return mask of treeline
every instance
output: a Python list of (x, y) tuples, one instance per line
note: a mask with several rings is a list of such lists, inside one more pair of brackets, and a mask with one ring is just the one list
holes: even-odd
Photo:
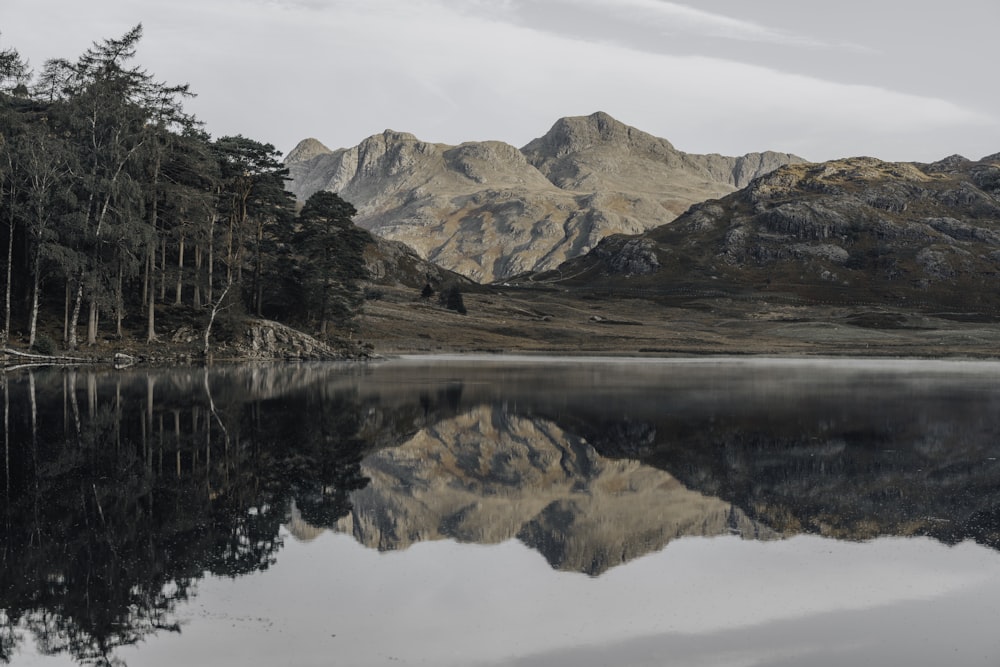
[(276, 319), (326, 334), (331, 323), (343, 323), (357, 313), (362, 301), (358, 281), (366, 276), (361, 252), (372, 237), (352, 224), (353, 207), (333, 193), (318, 193), (296, 214), (295, 200), (284, 188), (287, 173), (274, 146), (242, 136), (211, 137), (182, 105), (192, 94), (186, 85), (168, 85), (132, 63), (143, 32), (140, 24), (121, 37), (97, 42), (75, 61), (49, 59), (40, 72), (33, 72), (13, 47), (0, 50), (0, 216), (4, 296), (2, 342), (6, 344), (19, 332), (29, 347), (40, 348), (42, 325), (60, 334), (65, 348), (96, 343), (99, 337), (137, 335), (149, 342), (157, 341), (157, 314), (165, 309), (184, 308), (208, 328), (220, 312), (230, 319), (248, 314)]

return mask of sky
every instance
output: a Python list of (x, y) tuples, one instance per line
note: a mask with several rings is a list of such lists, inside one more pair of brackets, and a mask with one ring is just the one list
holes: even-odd
[(413, 133), (421, 140), (455, 145), (464, 141), (501, 140), (519, 147), (546, 133), (558, 118), (602, 111), (689, 152), (735, 155), (767, 149), (794, 153), (814, 162), (865, 154), (887, 160), (931, 162), (956, 153), (975, 159), (1000, 151), (1000, 86), (995, 85), (996, 31), (1000, 23), (998, 0), (952, 0), (934, 3), (893, 0), (373, 0), (1, 0), (0, 5), (0, 48), (16, 48), (37, 71), (48, 58), (75, 59), (96, 40), (118, 37), (140, 22), (145, 30), (136, 61), (162, 82), (189, 85), (197, 97), (184, 104), (214, 137), (242, 134), (288, 152), (302, 139), (314, 137), (331, 148), (350, 147), (386, 129)]

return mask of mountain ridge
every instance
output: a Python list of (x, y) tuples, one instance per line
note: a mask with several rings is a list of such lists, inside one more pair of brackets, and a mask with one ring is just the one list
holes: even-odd
[(795, 155), (769, 152), (733, 157), (688, 154), (675, 149), (672, 144), (598, 112), (591, 115), (559, 119), (547, 133), (520, 149), (500, 141), (467, 142), (454, 146), (424, 142), (412, 134), (390, 130), (368, 137), (354, 147), (331, 150), (315, 139), (304, 139), (285, 158), (291, 177), (288, 188), (302, 201), (318, 190), (335, 191), (358, 208), (356, 223), (380, 235), (413, 246), (421, 257), (480, 282), (490, 282), (526, 272), (554, 268), (563, 261), (591, 250), (603, 237), (617, 233), (637, 233), (670, 222), (694, 203), (731, 193), (743, 183), (784, 163), (804, 161)]

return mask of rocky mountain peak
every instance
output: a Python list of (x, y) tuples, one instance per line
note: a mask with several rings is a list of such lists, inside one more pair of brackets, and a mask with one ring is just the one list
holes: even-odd
[(954, 154), (930, 164), (925, 168), (929, 172), (952, 172), (963, 168), (972, 163), (970, 159), (958, 154)]
[(299, 142), (286, 157), (284, 161), (286, 164), (306, 162), (320, 155), (329, 154), (333, 152), (327, 147), (315, 138), (306, 138)]
[(519, 180), (516, 174), (526, 171), (529, 167), (525, 156), (514, 146), (498, 141), (486, 141), (482, 142), (467, 142), (443, 152), (446, 163), (450, 168), (477, 183), (497, 185), (498, 181), (510, 183)]
[(605, 148), (633, 150), (654, 148), (661, 152), (674, 151), (673, 146), (667, 141), (640, 131), (621, 122), (604, 112), (599, 111), (588, 116), (566, 117), (559, 119), (546, 134), (524, 146), (522, 150), (534, 164), (544, 158), (558, 158), (584, 151)]
[(390, 129), (386, 129), (382, 133), (371, 136), (364, 140), (361, 145), (372, 144), (378, 144), (391, 145), (399, 143), (419, 143), (419, 139), (414, 134), (407, 132), (401, 132)]
[(379, 178), (387, 176), (395, 176), (406, 173), (420, 163), (423, 157), (436, 153), (434, 145), (420, 141), (414, 134), (386, 129), (383, 133), (368, 137), (356, 148), (359, 173), (372, 177)]

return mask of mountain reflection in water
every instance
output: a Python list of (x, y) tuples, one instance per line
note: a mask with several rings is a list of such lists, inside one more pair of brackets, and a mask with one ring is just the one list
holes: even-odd
[(969, 541), (1000, 549), (1000, 364), (931, 362), (472, 360), (442, 361), (401, 360), (367, 367), (334, 365), (258, 366), (153, 371), (39, 370), (7, 373), (3, 378), (4, 455), (0, 640), (0, 660), (14, 663), (29, 637), (43, 654), (70, 655), (79, 662), (111, 663), (119, 649), (163, 633), (179, 632), (178, 610), (194, 598), (198, 582), (209, 576), (234, 578), (266, 570), (282, 558), (284, 527), (299, 539), (313, 539), (328, 531), (348, 533), (365, 546), (393, 552), (435, 539), (498, 545), (514, 538), (542, 554), (552, 567), (597, 576), (684, 536), (727, 535), (770, 540), (806, 533), (856, 541), (887, 536), (925, 536), (949, 545)]

